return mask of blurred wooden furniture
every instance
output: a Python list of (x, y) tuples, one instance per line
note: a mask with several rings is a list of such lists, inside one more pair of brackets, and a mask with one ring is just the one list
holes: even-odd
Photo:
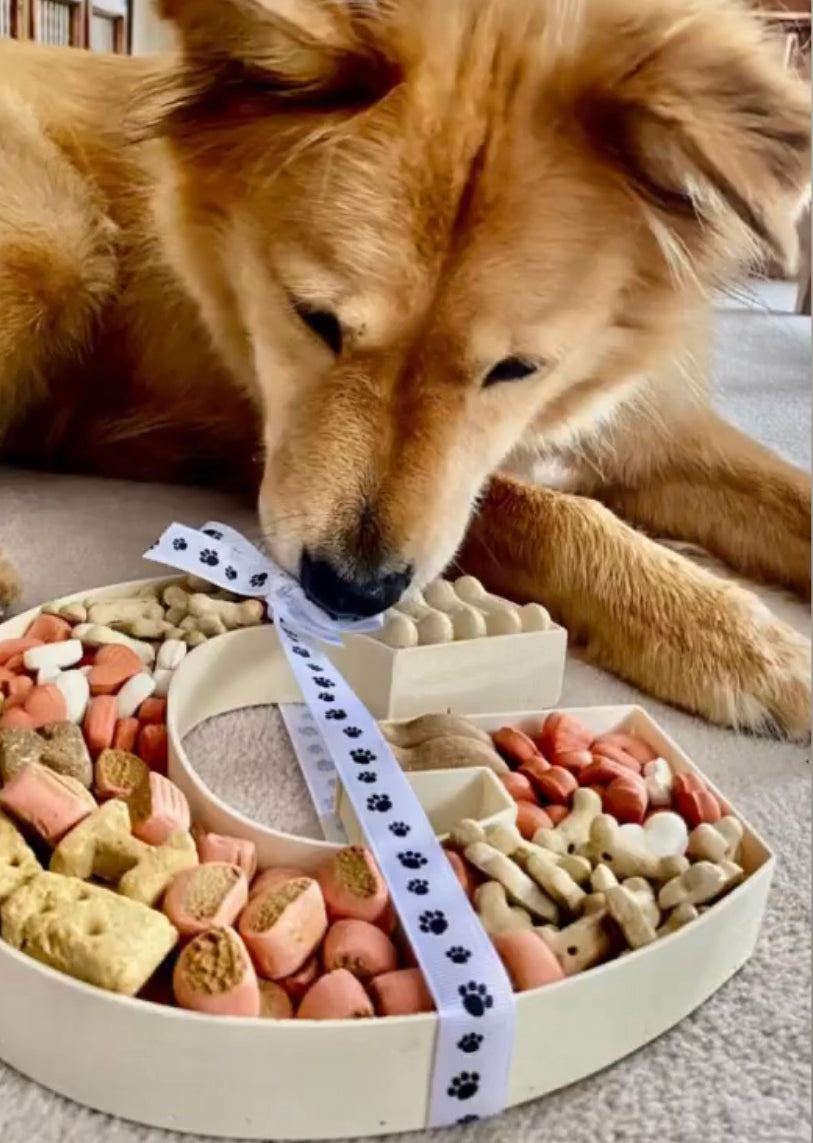
[(131, 0), (0, 0), (0, 37), (30, 39), (47, 44), (91, 49), (95, 51), (125, 53), (129, 51)]

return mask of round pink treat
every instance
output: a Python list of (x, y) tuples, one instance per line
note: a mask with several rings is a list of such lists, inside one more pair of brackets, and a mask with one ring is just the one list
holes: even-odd
[(317, 882), (308, 876), (285, 880), (253, 896), (240, 916), (238, 926), (260, 974), (272, 980), (281, 980), (297, 972), (314, 953), (321, 942), (327, 929), (327, 917), (322, 893)]
[(148, 845), (162, 846), (173, 833), (186, 832), (190, 829), (191, 821), (190, 807), (184, 793), (167, 778), (154, 771), (150, 771), (145, 781), (139, 785), (128, 800), (132, 824), (132, 834)]
[(282, 986), (274, 982), (266, 980), (259, 980), (260, 1000), (260, 1017), (267, 1019), (281, 1020), (293, 1018), (294, 1010), (291, 998)]
[(323, 961), (325, 970), (329, 972), (343, 967), (363, 981), (398, 968), (398, 955), (394, 944), (380, 928), (367, 922), (350, 919), (346, 919), (334, 923), (328, 931), (323, 948)]
[(310, 876), (304, 871), (299, 869), (284, 867), (267, 869), (256, 875), (249, 888), (249, 899), (285, 881)]
[(370, 990), (380, 1016), (395, 1016), (410, 1015), (434, 1011), (436, 1007), (419, 968), (408, 968), (384, 974), (371, 981)]
[(308, 1020), (334, 1020), (368, 1018), (374, 1015), (373, 1006), (363, 986), (353, 974), (343, 968), (324, 975), (311, 987), (303, 999), (297, 1014), (297, 1019)]
[(251, 840), (200, 832), (196, 838), (199, 857), (201, 864), (217, 862), (237, 865), (244, 873), (249, 883), (255, 875), (257, 866), (256, 846)]
[(176, 1001), (180, 1007), (213, 1015), (257, 1017), (260, 1013), (260, 993), (256, 974), (245, 946), (236, 932), (229, 928), (213, 928), (197, 936), (182, 950), (173, 972), (173, 989)]
[(97, 807), (93, 797), (73, 778), (55, 773), (39, 763), (33, 762), (26, 765), (11, 778), (0, 792), (0, 808), (35, 831), (49, 846), (55, 847), (61, 838), (88, 816)]
[(208, 863), (181, 871), (173, 879), (165, 893), (162, 907), (165, 914), (183, 937), (193, 936), (214, 927), (223, 928), (233, 925), (248, 900), (248, 884), (245, 874), (238, 866), (225, 863)]
[(515, 990), (519, 992), (528, 991), (564, 979), (564, 973), (558, 960), (546, 943), (531, 929), (504, 932), (495, 936), (493, 942), (496, 949), (502, 959)]
[(352, 918), (377, 923), (383, 915), (389, 902), (389, 896), (386, 884), (371, 853), (362, 847), (352, 846), (341, 850), (328, 860), (317, 873), (317, 878), (321, 886), (330, 919)]

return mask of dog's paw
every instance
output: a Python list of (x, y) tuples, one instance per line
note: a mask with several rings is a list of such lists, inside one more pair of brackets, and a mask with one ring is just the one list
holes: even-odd
[(0, 620), (4, 619), (11, 605), (18, 596), (20, 589), (19, 581), (12, 567), (4, 558), (0, 555)]
[(776, 618), (754, 597), (746, 596), (751, 606), (739, 609), (726, 640), (726, 660), (718, 678), (710, 680), (711, 717), (716, 721), (744, 730), (802, 740), (809, 739), (811, 731), (811, 645), (809, 639)]

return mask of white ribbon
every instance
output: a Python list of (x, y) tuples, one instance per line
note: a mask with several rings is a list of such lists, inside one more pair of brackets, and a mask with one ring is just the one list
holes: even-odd
[(505, 1105), (515, 1031), (515, 1007), (511, 985), (502, 964), (464, 892), (420, 804), (377, 725), (325, 654), (307, 639), (339, 644), (344, 633), (363, 633), (378, 629), (382, 620), (337, 621), (306, 599), (299, 584), (231, 528), (214, 522), (200, 532), (174, 524), (144, 557), (195, 575), (235, 593), (265, 598), (276, 620), (280, 641), (308, 706), (390, 890), (393, 903), (437, 1007), (439, 1023), (430, 1096), (428, 1127), (466, 1123), (498, 1113)]

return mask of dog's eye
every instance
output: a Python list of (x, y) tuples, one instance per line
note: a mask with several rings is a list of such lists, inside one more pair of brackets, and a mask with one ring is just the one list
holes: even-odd
[(304, 303), (295, 302), (294, 307), (298, 315), (305, 325), (325, 343), (337, 357), (341, 354), (343, 345), (343, 336), (341, 324), (336, 316), (329, 311), (316, 309)]
[(527, 359), (518, 357), (511, 357), (505, 359), (496, 365), (487, 376), (484, 382), (484, 388), (503, 382), (522, 380), (537, 372), (541, 363)]

